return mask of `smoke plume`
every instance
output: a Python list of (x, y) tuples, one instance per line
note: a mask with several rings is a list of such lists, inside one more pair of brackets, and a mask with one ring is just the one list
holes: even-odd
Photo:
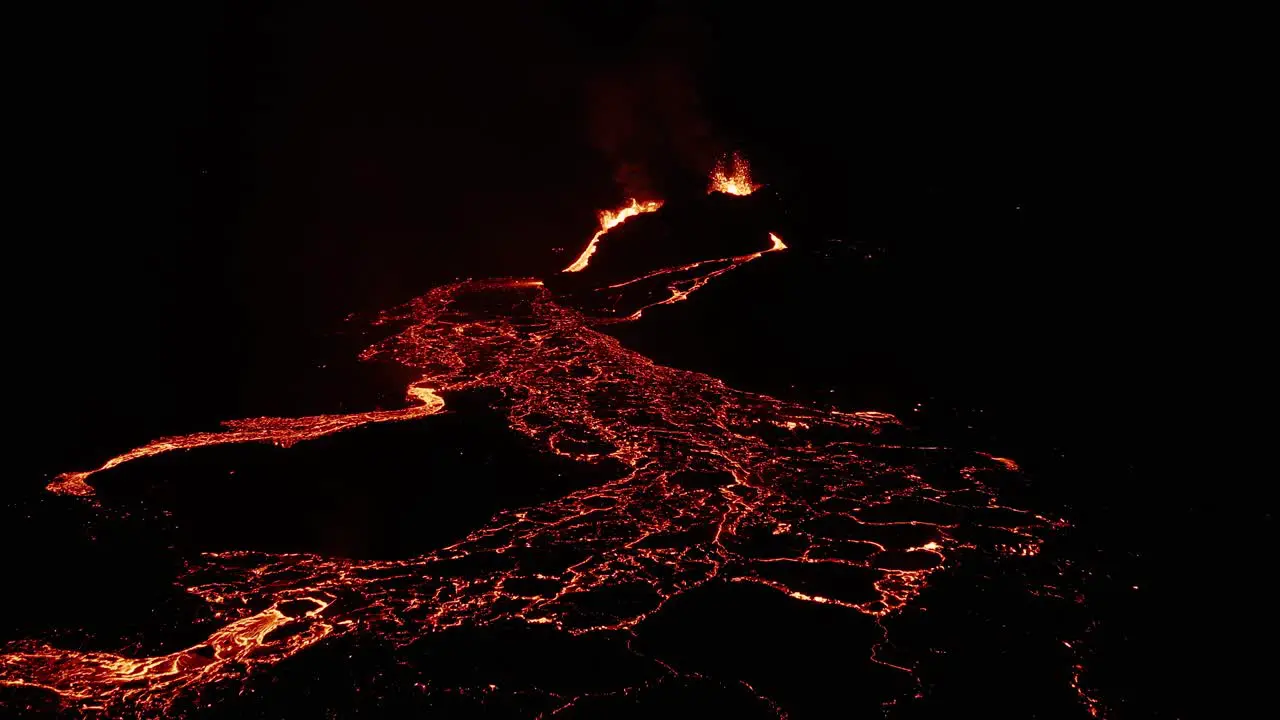
[(616, 180), (627, 195), (643, 199), (657, 196), (664, 178), (674, 172), (681, 172), (702, 178), (719, 153), (710, 124), (703, 113), (696, 86), (694, 68), (680, 48), (691, 42), (682, 25), (665, 22), (654, 26), (639, 38), (633, 51), (612, 68), (591, 78), (588, 83), (588, 123), (593, 144), (614, 164)]

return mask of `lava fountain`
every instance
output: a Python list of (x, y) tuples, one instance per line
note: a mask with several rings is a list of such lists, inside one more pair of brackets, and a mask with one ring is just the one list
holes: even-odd
[(712, 171), (708, 192), (718, 192), (740, 196), (750, 195), (762, 186), (752, 182), (750, 166), (747, 161), (739, 152), (735, 151), (730, 156), (719, 159)]

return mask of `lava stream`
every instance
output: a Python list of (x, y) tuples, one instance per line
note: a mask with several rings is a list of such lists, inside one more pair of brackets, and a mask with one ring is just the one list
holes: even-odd
[(435, 414), (443, 410), (445, 402), (430, 388), (415, 384), (408, 388), (407, 397), (414, 404), (404, 409), (294, 418), (250, 418), (224, 422), (225, 431), (196, 433), (184, 436), (164, 437), (110, 459), (94, 470), (62, 473), (47, 485), (46, 489), (57, 494), (89, 496), (95, 491), (84, 481), (94, 474), (114, 468), (126, 462), (169, 452), (225, 444), (265, 442), (283, 447), (371, 423), (412, 420)]
[(582, 253), (572, 264), (563, 270), (563, 272), (578, 272), (586, 268), (592, 255), (596, 252), (598, 242), (609, 230), (621, 224), (632, 217), (644, 213), (654, 212), (661, 208), (663, 203), (659, 201), (649, 201), (641, 203), (632, 197), (627, 204), (614, 211), (601, 211), (599, 215), (600, 229), (595, 233)]

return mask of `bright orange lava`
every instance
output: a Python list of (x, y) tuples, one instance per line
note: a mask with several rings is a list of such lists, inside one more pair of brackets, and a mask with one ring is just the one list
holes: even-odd
[[(326, 639), (362, 632), (400, 649), (442, 629), (514, 621), (551, 625), (567, 633), (629, 633), (673, 598), (715, 581), (758, 584), (799, 601), (841, 608), (877, 622), (911, 604), (932, 575), (962, 549), (1008, 556), (1039, 545), (1044, 532), (1061, 521), (1001, 503), (993, 482), (1014, 473), (1011, 461), (977, 454), (883, 443), (880, 430), (899, 422), (887, 413), (831, 411), (732, 388), (712, 376), (657, 364), (597, 329), (602, 324), (639, 318), (645, 308), (681, 301), (716, 277), (787, 246), (772, 233), (768, 249), (667, 269), (590, 291), (620, 310), (605, 318), (588, 314), (533, 280), (468, 281), (445, 285), (383, 315), (379, 324), (397, 324), (399, 332), (365, 351), (362, 357), (392, 360), (421, 374), (407, 391), (413, 404), (407, 409), (294, 419), (262, 418), (229, 422), (225, 432), (163, 438), (109, 460), (95, 471), (65, 474), (48, 486), (56, 494), (91, 495), (90, 476), (139, 458), (229, 443), (266, 442), (287, 446), (369, 423), (418, 420), (442, 411), (449, 394), (482, 387), (498, 391), (509, 427), (546, 451), (588, 464), (608, 459), (620, 469), (614, 479), (539, 505), (506, 509), (458, 541), (421, 556), (396, 560), (361, 560), (243, 550), (205, 554), (189, 563), (181, 586), (209, 603), (216, 617), (205, 640), (183, 650), (147, 657), (59, 648), (32, 641), (9, 645), (0, 657), (0, 684), (42, 687), (81, 709), (106, 709), (112, 714), (163, 715), (215, 683), (237, 682)], [(604, 230), (657, 204), (634, 204), (602, 221)], [(879, 644), (868, 651), (873, 661), (909, 672), (906, 659), (888, 662)], [(556, 696), (559, 710), (575, 705), (579, 698)], [(586, 264), (598, 235), (570, 272)], [(624, 603), (601, 602), (619, 591), (630, 599)]]
[(629, 203), (614, 211), (601, 211), (599, 214), (600, 230), (595, 233), (582, 253), (572, 264), (563, 270), (563, 272), (578, 272), (586, 268), (591, 257), (595, 252), (600, 238), (611, 229), (621, 224), (630, 218), (640, 214), (653, 212), (661, 208), (662, 201), (650, 201), (642, 203), (632, 198)]
[(752, 182), (749, 162), (737, 151), (727, 158), (721, 158), (716, 164), (711, 176), (711, 181), (707, 192), (720, 192), (728, 194), (741, 196), (750, 195), (761, 186)]
[(111, 459), (95, 470), (63, 473), (58, 476), (45, 488), (54, 493), (81, 496), (93, 495), (93, 490), (85, 481), (89, 476), (118, 466), (129, 461), (177, 450), (185, 450), (216, 445), (252, 442), (267, 442), (282, 447), (288, 447), (297, 442), (313, 439), (370, 423), (416, 419), (440, 412), (444, 407), (444, 402), (432, 389), (415, 384), (408, 388), (407, 397), (414, 404), (407, 408), (389, 411), (375, 411), (342, 415), (330, 415), (296, 418), (254, 418), (228, 421), (222, 424), (228, 429), (221, 432), (207, 432), (175, 437), (164, 437)]

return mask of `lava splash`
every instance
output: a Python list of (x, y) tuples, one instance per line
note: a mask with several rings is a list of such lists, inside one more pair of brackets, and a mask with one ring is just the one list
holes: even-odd
[(724, 157), (717, 161), (712, 173), (708, 192), (719, 192), (731, 195), (743, 196), (750, 195), (762, 186), (752, 182), (750, 164), (740, 153), (735, 151), (730, 156)]

